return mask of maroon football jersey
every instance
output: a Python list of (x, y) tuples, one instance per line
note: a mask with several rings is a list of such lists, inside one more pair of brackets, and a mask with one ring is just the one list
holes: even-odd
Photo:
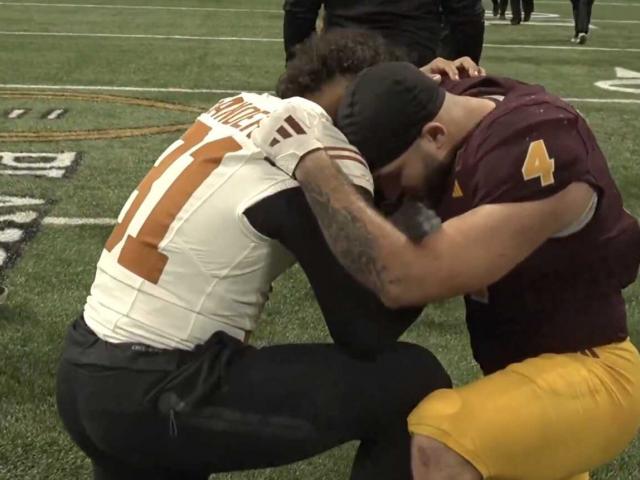
[(583, 229), (567, 237), (550, 239), (499, 281), (465, 297), (468, 324), (474, 356), (486, 374), (515, 362), (544, 353), (574, 352), (622, 340), (628, 336), (625, 305), (621, 291), (635, 280), (640, 262), (640, 228), (637, 220), (624, 210), (621, 196), (612, 178), (605, 158), (584, 118), (568, 104), (540, 87), (502, 78), (487, 77), (445, 83), (445, 88), (452, 93), (477, 97), (494, 96), (497, 106), (468, 137), (457, 155), (446, 192), (437, 210), (443, 221), (485, 204), (541, 200), (560, 191), (573, 182), (586, 182), (598, 193), (598, 206), (593, 218)]

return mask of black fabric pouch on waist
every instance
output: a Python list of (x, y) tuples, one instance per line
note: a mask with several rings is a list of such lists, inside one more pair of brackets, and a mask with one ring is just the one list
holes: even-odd
[(155, 404), (162, 413), (175, 412), (189, 412), (200, 406), (207, 396), (222, 387), (224, 383), (224, 374), (234, 357), (241, 351), (252, 350), (253, 347), (245, 345), (237, 339), (223, 332), (215, 332), (204, 344), (197, 347), (189, 358), (182, 362), (178, 369), (172, 373), (149, 394), (145, 401), (151, 404)]

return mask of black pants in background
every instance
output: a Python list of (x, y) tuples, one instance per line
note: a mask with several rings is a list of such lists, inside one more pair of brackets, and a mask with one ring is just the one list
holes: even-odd
[(500, 16), (504, 16), (506, 13), (506, 9), (509, 3), (509, 0), (492, 0), (493, 10), (495, 11), (497, 10)]
[(72, 439), (92, 460), (95, 480), (206, 480), (211, 473), (278, 466), (308, 458), (351, 440), (361, 440), (351, 473), (352, 480), (410, 480), (410, 439), (406, 425), (406, 417), (417, 403), (434, 389), (450, 387), (450, 379), (437, 359), (429, 351), (415, 345), (400, 342), (372, 359), (356, 359), (333, 344), (307, 344), (272, 346), (258, 349), (245, 345), (222, 333), (217, 333), (204, 345), (192, 352), (162, 351), (140, 345), (108, 343), (98, 339), (81, 318), (70, 327), (58, 373), (57, 400), (59, 414)]
[(525, 17), (529, 17), (534, 10), (534, 0), (510, 0), (511, 7), (513, 19), (521, 21), (522, 17), (522, 11), (524, 11)]
[(581, 33), (589, 33), (589, 29), (594, 1), (595, 0), (571, 0), (573, 11), (573, 15), (575, 27), (575, 36)]

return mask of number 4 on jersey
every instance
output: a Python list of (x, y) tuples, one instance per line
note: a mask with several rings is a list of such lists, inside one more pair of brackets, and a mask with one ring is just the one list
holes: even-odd
[(555, 180), (554, 177), (555, 163), (554, 159), (550, 158), (545, 144), (543, 140), (538, 140), (531, 143), (522, 169), (523, 176), (526, 181), (539, 178), (543, 187), (553, 184)]

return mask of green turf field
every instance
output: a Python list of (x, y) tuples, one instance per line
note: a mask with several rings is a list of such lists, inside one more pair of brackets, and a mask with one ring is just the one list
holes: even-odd
[[(93, 277), (94, 265), (111, 227), (96, 225), (54, 225), (55, 218), (112, 219), (150, 165), (199, 109), (208, 107), (229, 90), (271, 90), (283, 66), (280, 0), (92, 0), (89, 7), (55, 5), (52, 0), (35, 2), (0, 2), (0, 153), (0, 223), (13, 216), (12, 231), (0, 231), (0, 265), (6, 252), (5, 268), (0, 270), (0, 280), (11, 288), (8, 304), (0, 307), (0, 480), (64, 480), (89, 478), (89, 464), (61, 430), (54, 406), (55, 369), (65, 327), (81, 309)], [(572, 33), (569, 1), (547, 0), (537, 2), (533, 24), (514, 27), (492, 20), (487, 29), (484, 65), (490, 72), (545, 84), (549, 89), (570, 99), (592, 123), (631, 212), (640, 215), (640, 4), (637, 0), (604, 0), (594, 6), (593, 24), (597, 27), (585, 48), (568, 43)], [(279, 281), (254, 340), (255, 344), (324, 341), (329, 337), (303, 275), (296, 268)], [(429, 307), (424, 318), (406, 335), (407, 339), (428, 346), (441, 358), (459, 385), (479, 376), (470, 354), (459, 300)], [(346, 479), (353, 450), (353, 444), (296, 465), (267, 471), (220, 475), (224, 479)], [(618, 460), (594, 473), (594, 479), (640, 480), (640, 444), (638, 440)], [(627, 291), (632, 338), (640, 345), (640, 284)], [(68, 164), (56, 167), (50, 163), (59, 157), (33, 157), (34, 153), (56, 154), (67, 151)], [(59, 109), (66, 111), (57, 121), (41, 118)], [(31, 158), (9, 156), (7, 152), (32, 154)], [(609, 91), (593, 84), (608, 80)], [(106, 86), (105, 90), (69, 87)], [(135, 90), (118, 90), (110, 87), (131, 87)], [(138, 5), (154, 8), (123, 8)], [(165, 102), (191, 107), (173, 107)]]

